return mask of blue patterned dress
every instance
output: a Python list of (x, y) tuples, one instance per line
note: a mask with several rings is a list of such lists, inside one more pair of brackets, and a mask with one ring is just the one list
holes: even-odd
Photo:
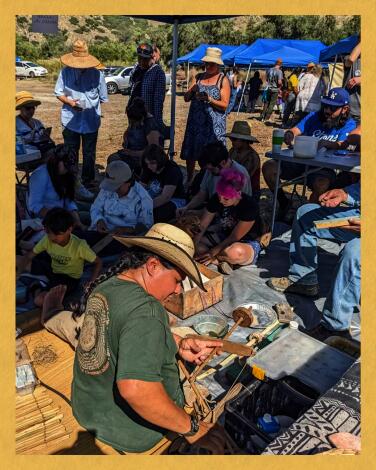
[[(185, 134), (182, 146), (181, 155), (181, 159), (186, 160), (197, 160), (203, 147), (209, 143), (219, 141), (226, 145), (226, 140), (225, 136), (226, 130), (226, 112), (219, 109), (204, 101), (200, 101), (193, 97), (191, 103), (188, 116)], [(220, 86), (223, 79), (223, 74), (220, 74), (215, 85), (205, 85), (201, 83), (202, 74), (198, 77), (197, 84), (200, 92), (206, 92), (209, 96), (215, 100), (220, 100)]]

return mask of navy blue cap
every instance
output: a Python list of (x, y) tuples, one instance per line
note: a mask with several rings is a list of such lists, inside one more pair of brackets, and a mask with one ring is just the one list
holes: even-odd
[(329, 91), (328, 95), (323, 97), (321, 100), (321, 104), (326, 104), (332, 106), (337, 106), (339, 107), (344, 106), (349, 104), (350, 97), (348, 91), (343, 88), (337, 87), (339, 88), (334, 88)]

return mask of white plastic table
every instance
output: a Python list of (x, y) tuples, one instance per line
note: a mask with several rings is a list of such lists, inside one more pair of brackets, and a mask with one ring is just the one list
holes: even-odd
[[(303, 194), (305, 194), (307, 178), (309, 174), (316, 172), (323, 168), (336, 169), (356, 173), (360, 173), (360, 154), (356, 152), (349, 152), (347, 155), (343, 156), (334, 155), (335, 151), (333, 150), (320, 150), (315, 158), (303, 158), (293, 157), (293, 149), (283, 149), (280, 154), (269, 152), (265, 153), (266, 157), (274, 159), (278, 162), (276, 181), (273, 199), (273, 205), (271, 229), (272, 235), (274, 230), (277, 198), (278, 189), (284, 186), (289, 185), (304, 177)], [(282, 184), (279, 183), (281, 167), (281, 162), (299, 163), (304, 166), (304, 171), (301, 175)]]

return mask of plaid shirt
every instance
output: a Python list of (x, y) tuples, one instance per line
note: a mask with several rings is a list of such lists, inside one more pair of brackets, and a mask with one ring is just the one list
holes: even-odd
[[(144, 100), (148, 111), (154, 116), (160, 130), (162, 131), (164, 127), (163, 118), (163, 105), (165, 97), (166, 83), (166, 77), (164, 72), (158, 64), (154, 64), (145, 72), (142, 83), (141, 94), (142, 99)], [(132, 80), (132, 76), (139, 67), (138, 63), (133, 69), (130, 77), (131, 91), (130, 102), (133, 98), (135, 84)]]

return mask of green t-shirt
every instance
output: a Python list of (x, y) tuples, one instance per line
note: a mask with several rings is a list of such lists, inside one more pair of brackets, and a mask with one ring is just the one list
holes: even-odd
[(33, 247), (33, 252), (36, 254), (46, 251), (51, 257), (51, 267), (54, 274), (64, 274), (76, 279), (80, 279), (83, 272), (84, 262), (87, 261), (91, 263), (96, 259), (96, 254), (89, 246), (86, 241), (81, 239), (74, 235), (71, 235), (70, 240), (67, 245), (61, 246), (50, 241), (46, 235)]
[(73, 414), (81, 425), (95, 434), (97, 438), (118, 450), (129, 452), (142, 452), (151, 448), (166, 434), (166, 430), (157, 427), (141, 418), (120, 395), (116, 383), (118, 379), (133, 379), (151, 382), (161, 382), (170, 398), (180, 407), (184, 407), (184, 398), (179, 379), (179, 374), (176, 359), (177, 347), (169, 326), (167, 313), (159, 302), (137, 284), (112, 277), (98, 286), (89, 297), (75, 357), (72, 391), (72, 400)]

